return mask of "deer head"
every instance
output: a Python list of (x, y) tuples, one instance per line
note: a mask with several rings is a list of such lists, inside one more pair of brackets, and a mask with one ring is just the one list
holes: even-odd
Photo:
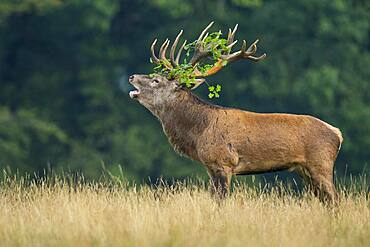
[[(194, 45), (194, 53), (187, 66), (191, 68), (192, 73), (190, 76), (192, 79), (191, 90), (195, 89), (205, 81), (205, 77), (215, 74), (230, 62), (232, 62), (243, 59), (248, 59), (256, 62), (266, 57), (266, 53), (258, 57), (253, 56), (257, 50), (257, 40), (248, 47), (245, 39), (240, 50), (235, 52), (230, 52), (237, 42), (234, 38), (238, 27), (238, 24), (233, 29), (229, 29), (227, 40), (226, 49), (222, 50), (221, 54), (216, 62), (205, 71), (200, 71), (198, 68), (199, 63), (204, 59), (212, 57), (212, 50), (217, 49), (217, 44), (209, 43), (204, 42), (209, 35), (208, 31), (214, 23), (212, 21), (201, 33)], [(157, 74), (153, 76), (145, 75), (134, 75), (130, 76), (129, 81), (136, 89), (129, 93), (130, 97), (139, 101), (140, 103), (153, 112), (158, 108), (177, 97), (177, 92), (184, 90), (184, 85), (179, 82), (177, 76), (166, 76)], [(181, 30), (177, 36), (170, 50), (169, 59), (167, 59), (166, 54), (170, 42), (167, 38), (160, 47), (158, 58), (155, 52), (155, 47), (157, 40), (156, 38), (151, 46), (151, 59), (154, 64), (161, 65), (169, 74), (178, 67), (182, 52), (187, 42), (186, 39), (176, 53), (177, 45), (184, 30)]]

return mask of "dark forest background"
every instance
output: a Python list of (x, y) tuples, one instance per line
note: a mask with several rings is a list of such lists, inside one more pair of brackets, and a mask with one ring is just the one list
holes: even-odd
[[(314, 115), (341, 129), (344, 136), (344, 143), (336, 166), (337, 174), (351, 173), (357, 175), (370, 170), (367, 166), (370, 159), (370, 3), (366, 0), (289, 0), (283, 1), (261, 0), (94, 0), (0, 0), (0, 168), (23, 172), (39, 172), (47, 169), (83, 172), (87, 178), (97, 178), (101, 173), (103, 163), (112, 174), (118, 174), (120, 164), (126, 177), (137, 181), (161, 177), (180, 178), (205, 174), (201, 166), (176, 154), (169, 145), (157, 120), (143, 107), (128, 97), (128, 75), (135, 73), (149, 73), (153, 70), (149, 60), (149, 47), (154, 37), (162, 41), (167, 37), (173, 39), (180, 29), (185, 29), (185, 38), (192, 40), (212, 19), (216, 22), (213, 30), (225, 30), (239, 23), (237, 38), (252, 41), (260, 37), (259, 52), (267, 52), (268, 58), (258, 64), (244, 61), (230, 65), (211, 80), (223, 85), (222, 98), (211, 101), (221, 105), (241, 108), (259, 112), (284, 112)], [(202, 98), (207, 99), (207, 91), (205, 87), (196, 90)]]

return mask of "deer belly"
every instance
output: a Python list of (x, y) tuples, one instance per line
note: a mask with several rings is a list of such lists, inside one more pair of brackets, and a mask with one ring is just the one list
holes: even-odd
[(243, 150), (239, 150), (239, 163), (234, 169), (234, 174), (253, 174), (267, 172), (278, 171), (292, 168), (298, 164), (301, 164), (305, 162), (305, 155), (304, 148), (299, 146), (294, 146), (288, 145), (285, 143), (281, 143), (278, 145), (258, 145), (245, 147)]
[(241, 160), (237, 166), (233, 169), (234, 174), (239, 175), (257, 174), (262, 173), (280, 171), (289, 169), (296, 166), (298, 164), (296, 163), (290, 163), (284, 164), (272, 162), (268, 162), (254, 163), (247, 161)]

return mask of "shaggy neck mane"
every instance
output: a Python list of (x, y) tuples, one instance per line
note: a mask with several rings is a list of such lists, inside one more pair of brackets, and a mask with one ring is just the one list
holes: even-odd
[(205, 102), (193, 94), (188, 90), (184, 89), (179, 91), (177, 97), (166, 103), (162, 111), (158, 116), (162, 124), (164, 131), (175, 150), (181, 154), (184, 154), (192, 158), (197, 160), (196, 145), (197, 138), (210, 123), (212, 113), (221, 107), (210, 104)]

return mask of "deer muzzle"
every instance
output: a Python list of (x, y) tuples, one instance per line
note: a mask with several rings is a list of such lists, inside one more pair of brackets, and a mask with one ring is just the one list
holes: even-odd
[(135, 89), (130, 91), (129, 94), (130, 98), (135, 99), (139, 96), (140, 92), (140, 89), (135, 86), (134, 83), (135, 76), (133, 75), (132, 74), (129, 78), (129, 82)]

